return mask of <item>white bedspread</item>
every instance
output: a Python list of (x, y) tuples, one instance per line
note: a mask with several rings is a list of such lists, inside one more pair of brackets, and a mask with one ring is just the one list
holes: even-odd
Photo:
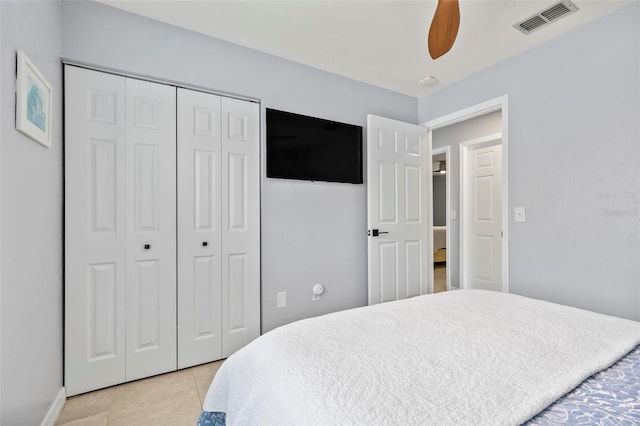
[(344, 424), (363, 425), (515, 425), (526, 421), (592, 374), (607, 367), (640, 343), (640, 323), (508, 294), (478, 290), (461, 290), (349, 310), (293, 323), (267, 333), (230, 357), (218, 371), (205, 400), (204, 410), (227, 412), (227, 424), (262, 425)]

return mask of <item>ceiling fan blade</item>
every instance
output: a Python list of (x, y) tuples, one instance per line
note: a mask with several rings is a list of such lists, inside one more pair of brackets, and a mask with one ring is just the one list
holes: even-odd
[(460, 23), (460, 16), (458, 0), (438, 0), (438, 4), (430, 27), (428, 38), (428, 47), (431, 58), (436, 59), (448, 52), (452, 47), (455, 41), (458, 31)]

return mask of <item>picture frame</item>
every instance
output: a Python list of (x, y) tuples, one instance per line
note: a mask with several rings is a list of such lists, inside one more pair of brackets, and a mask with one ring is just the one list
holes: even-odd
[(52, 145), (52, 87), (33, 63), (23, 51), (17, 51), (16, 121), (16, 129), (49, 149)]

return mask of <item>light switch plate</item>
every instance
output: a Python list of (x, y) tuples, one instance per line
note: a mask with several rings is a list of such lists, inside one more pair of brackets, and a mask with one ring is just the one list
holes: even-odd
[(452, 220), (456, 220), (457, 218), (457, 211), (455, 210), (451, 210), (451, 218)]
[(277, 292), (277, 308), (283, 308), (287, 306), (286, 295), (286, 291), (281, 291), (283, 292)]
[(526, 222), (526, 214), (525, 207), (514, 207), (514, 221), (517, 222)]

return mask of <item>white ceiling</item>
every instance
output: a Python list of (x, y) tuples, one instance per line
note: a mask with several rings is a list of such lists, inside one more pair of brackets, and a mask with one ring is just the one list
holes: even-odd
[[(436, 0), (408, 1), (397, 0), (383, 1), (271, 0), (263, 1), (162, 0), (158, 1), (140, 0), (123, 1), (99, 0), (104, 3), (135, 13), (347, 77), (415, 97), (423, 96), (520, 52), (541, 44), (597, 18), (612, 12), (634, 0), (572, 0), (580, 10), (526, 36), (511, 26), (554, 4), (558, 0), (460, 0), (461, 25), (455, 45), (449, 53), (434, 61), (428, 55), (426, 44), (429, 25), (437, 4)], [(436, 76), (440, 83), (430, 88), (421, 86), (417, 83), (423, 76)]]

